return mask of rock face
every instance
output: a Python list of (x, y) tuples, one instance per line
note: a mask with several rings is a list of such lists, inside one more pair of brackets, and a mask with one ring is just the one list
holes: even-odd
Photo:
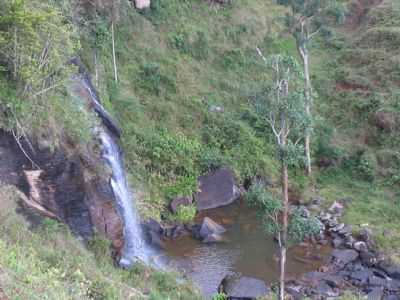
[(150, 0), (134, 0), (135, 7), (140, 10), (148, 8), (150, 8), (151, 2)]
[[(87, 161), (84, 156), (68, 156), (66, 151), (74, 151), (70, 149), (52, 153), (46, 150), (37, 152), (32, 156), (42, 170), (27, 170), (23, 172), (25, 176), (20, 178), (20, 185), (28, 197), (27, 206), (45, 216), (57, 219), (67, 224), (74, 233), (87, 238), (91, 236), (94, 228), (111, 240), (116, 248), (120, 248), (123, 244), (122, 227), (122, 222), (115, 206), (115, 199), (106, 173), (101, 174), (93, 171), (99, 166), (93, 165), (97, 159)], [(96, 157), (93, 153), (92, 158)]]
[(204, 176), (200, 177), (199, 182), (199, 192), (194, 195), (195, 200), (198, 210), (204, 210), (224, 206), (232, 203), (239, 198), (241, 194), (239, 189), (235, 183), (234, 175), (232, 170), (228, 168), (223, 168)]
[(255, 278), (247, 277), (239, 277), (232, 275), (228, 276), (223, 279), (220, 286), (220, 290), (224, 292), (230, 299), (236, 299), (240, 300), (249, 299), (256, 299), (265, 296), (269, 293), (269, 289), (263, 281)]

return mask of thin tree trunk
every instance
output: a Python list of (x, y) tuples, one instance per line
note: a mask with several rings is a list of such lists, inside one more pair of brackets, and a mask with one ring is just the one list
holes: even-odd
[[(282, 233), (282, 238), (280, 250), (280, 290), (279, 297), (280, 295), (280, 300), (284, 300), (285, 290), (285, 278), (286, 256), (286, 252), (288, 225), (288, 213), (289, 209), (288, 196), (288, 169), (286, 164), (283, 160), (282, 165), (282, 175), (281, 173), (283, 203), (283, 217), (282, 224), (283, 222)], [(286, 144), (285, 140), (283, 144)]]
[(115, 81), (117, 84), (118, 80), (117, 69), (116, 61), (115, 48), (114, 31), (114, 24), (113, 20), (111, 24), (112, 42), (112, 50), (113, 56), (114, 74)]
[(287, 166), (283, 161), (282, 166), (282, 183), (283, 205), (283, 222), (281, 247), (280, 268), (280, 299), (283, 300), (285, 292), (285, 277), (286, 255), (287, 234), (288, 228), (288, 173)]
[[(309, 57), (307, 49), (305, 47), (299, 46), (299, 50), (301, 57), (303, 61), (304, 72), (305, 82), (305, 89), (304, 91), (306, 103), (305, 106), (305, 111), (308, 117), (311, 118), (311, 107), (312, 103), (311, 94), (311, 89), (312, 91), (309, 69)], [(305, 135), (305, 142), (304, 147), (306, 158), (306, 171), (307, 175), (311, 175), (312, 171), (311, 164), (311, 151), (310, 132), (306, 130)]]

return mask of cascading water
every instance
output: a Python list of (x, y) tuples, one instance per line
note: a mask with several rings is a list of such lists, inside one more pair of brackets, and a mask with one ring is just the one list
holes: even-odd
[(122, 159), (121, 152), (118, 145), (106, 130), (100, 130), (99, 134), (102, 145), (102, 155), (112, 170), (112, 175), (110, 181), (117, 203), (119, 211), (124, 223), (124, 246), (122, 251), (122, 255), (119, 262), (120, 266), (126, 268), (132, 266), (132, 265), (136, 259), (147, 261), (146, 256), (145, 245), (143, 241), (143, 235), (133, 201), (127, 182)]
[(120, 137), (120, 130), (116, 124), (100, 102), (97, 93), (92, 84), (89, 77), (85, 72), (81, 72), (80, 76), (75, 77), (72, 79), (82, 87), (86, 92), (90, 105), (96, 112), (102, 120), (103, 126), (96, 127), (93, 131), (95, 135), (99, 137), (101, 144), (101, 155), (105, 162), (111, 170), (110, 184), (114, 194), (119, 214), (123, 222), (123, 228), (124, 244), (119, 263), (120, 267), (129, 268), (138, 260), (148, 263), (151, 251), (144, 241), (144, 237), (134, 203), (132, 193), (128, 185), (126, 175), (123, 164), (122, 152), (116, 139)]

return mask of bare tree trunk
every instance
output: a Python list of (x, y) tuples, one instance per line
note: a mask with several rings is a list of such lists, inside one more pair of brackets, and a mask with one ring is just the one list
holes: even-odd
[(112, 49), (113, 57), (114, 73), (114, 77), (116, 84), (118, 81), (117, 67), (116, 62), (115, 47), (114, 30), (114, 23), (112, 20), (111, 24), (112, 42)]
[[(305, 82), (305, 88), (304, 92), (306, 100), (305, 109), (307, 116), (311, 118), (311, 104), (312, 106), (311, 89), (312, 91), (309, 69), (309, 58), (308, 51), (304, 46), (299, 46), (298, 49), (300, 54), (303, 61), (304, 72)], [(306, 130), (305, 135), (305, 142), (304, 147), (306, 158), (306, 171), (307, 175), (311, 175), (312, 171), (311, 164), (311, 159), (310, 132)]]
[[(279, 297), (280, 295), (280, 300), (284, 300), (285, 292), (285, 282), (286, 252), (288, 225), (288, 213), (289, 209), (288, 194), (288, 170), (286, 162), (283, 161), (282, 164), (281, 177), (282, 184), (283, 210), (283, 216), (282, 221), (283, 225), (282, 230), (282, 238), (280, 250), (280, 290)], [(282, 142), (286, 145), (286, 140)]]

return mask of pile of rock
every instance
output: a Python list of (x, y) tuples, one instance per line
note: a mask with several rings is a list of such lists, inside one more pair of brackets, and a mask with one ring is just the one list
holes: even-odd
[(321, 267), (319, 271), (306, 273), (300, 280), (289, 282), (287, 288), (287, 292), (296, 298), (305, 296), (320, 299), (325, 299), (331, 297), (338, 297), (344, 290), (348, 289), (356, 291), (367, 296), (368, 299), (375, 300), (383, 299), (388, 300), (400, 299), (400, 267), (394, 266), (384, 260), (383, 258), (374, 248), (371, 230), (366, 227), (360, 230), (357, 234), (353, 234), (353, 228), (339, 221), (345, 209), (345, 201), (337, 201), (326, 211), (320, 213), (319, 217), (325, 228), (325, 234), (319, 238), (318, 243), (325, 244), (330, 240), (334, 249), (332, 253), (328, 265)]

